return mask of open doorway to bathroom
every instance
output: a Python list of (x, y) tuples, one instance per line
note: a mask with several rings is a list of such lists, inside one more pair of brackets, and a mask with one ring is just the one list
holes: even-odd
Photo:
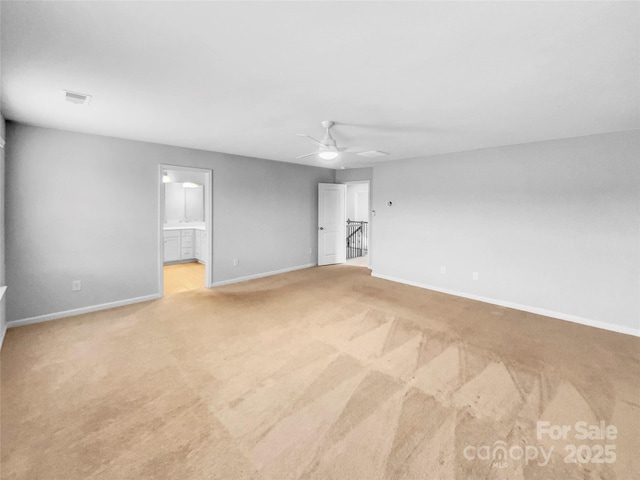
[(160, 181), (159, 210), (160, 214), (159, 283), (159, 290), (164, 296), (211, 286), (212, 280), (212, 241), (212, 196), (211, 192), (212, 178), (211, 170), (180, 166), (160, 165)]
[(369, 215), (370, 209), (370, 186), (369, 181), (361, 181), (359, 182), (345, 182), (346, 186), (346, 209), (347, 213), (346, 240), (346, 252), (347, 264), (355, 266), (369, 267), (370, 221)]

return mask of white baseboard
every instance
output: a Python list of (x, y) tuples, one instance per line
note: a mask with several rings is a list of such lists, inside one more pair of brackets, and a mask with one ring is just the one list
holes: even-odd
[[(7, 322), (7, 327), (10, 328), (48, 321), (73, 316), (127, 305), (162, 298), (160, 294), (151, 295), (91, 306), (27, 318)], [(301, 265), (273, 271), (217, 282), (211, 285), (213, 287), (242, 282), (248, 280), (260, 278), (312, 267), (316, 266), (315, 262), (309, 264)]]
[(92, 312), (123, 306), (162, 298), (162, 295), (158, 294), (149, 295), (96, 305), (74, 309), (48, 314), (21, 319), (7, 322), (7, 327), (10, 328), (43, 322)]
[(249, 280), (261, 278), (288, 272), (314, 267), (318, 264), (314, 263), (311, 263), (309, 264), (301, 265), (268, 272), (261, 273), (242, 277), (238, 277), (233, 279), (216, 282), (211, 285), (211, 287), (214, 287), (226, 285), (243, 282)]
[(640, 337), (640, 330), (622, 326), (589, 319), (577, 316), (516, 303), (466, 293), (442, 288), (435, 286), (407, 280), (372, 272), (372, 276), (378, 278), (439, 292), (447, 294), (479, 301), (549, 317), (579, 324), (634, 336)]

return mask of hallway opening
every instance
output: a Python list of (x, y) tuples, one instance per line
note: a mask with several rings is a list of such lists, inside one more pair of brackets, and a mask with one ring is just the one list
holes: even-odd
[(370, 201), (370, 186), (369, 181), (363, 181), (361, 182), (350, 182), (346, 183), (346, 214), (347, 218), (346, 235), (346, 254), (347, 264), (355, 266), (368, 267), (369, 263), (368, 255), (369, 253), (369, 223)]

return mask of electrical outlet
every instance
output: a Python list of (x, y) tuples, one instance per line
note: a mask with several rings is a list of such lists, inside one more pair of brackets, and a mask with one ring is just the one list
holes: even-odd
[(478, 280), (479, 278), (479, 273), (477, 272), (473, 272), (473, 280)]
[(82, 287), (81, 286), (81, 281), (79, 280), (73, 280), (72, 283), (72, 291), (80, 291)]
[(311, 254), (312, 254), (312, 248), (309, 248), (309, 249), (308, 253)]
[(233, 266), (237, 266), (235, 267), (239, 266), (239, 260), (238, 258), (234, 258), (233, 261)]
[(441, 266), (440, 269), (440, 273), (442, 274), (446, 274), (446, 268), (445, 266)]

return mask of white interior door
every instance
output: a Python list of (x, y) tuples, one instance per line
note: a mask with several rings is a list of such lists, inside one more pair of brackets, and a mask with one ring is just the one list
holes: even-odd
[(320, 183), (318, 186), (318, 265), (325, 265), (341, 263), (345, 263), (346, 257), (346, 185), (340, 184), (332, 184)]

